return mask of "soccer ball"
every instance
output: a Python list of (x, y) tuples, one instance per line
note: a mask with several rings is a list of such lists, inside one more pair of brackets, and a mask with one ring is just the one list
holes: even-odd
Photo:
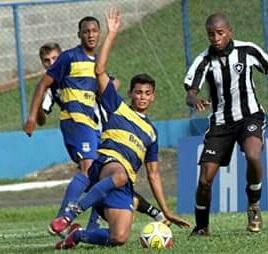
[(143, 248), (159, 249), (164, 248), (170, 248), (173, 246), (172, 233), (170, 228), (166, 225), (161, 222), (151, 222), (144, 227), (140, 234), (140, 241)]

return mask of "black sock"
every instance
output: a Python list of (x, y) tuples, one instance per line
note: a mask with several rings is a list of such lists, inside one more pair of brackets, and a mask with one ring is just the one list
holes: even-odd
[(148, 215), (156, 220), (160, 220), (164, 219), (163, 213), (157, 208), (152, 205), (139, 194), (135, 192), (135, 196), (136, 210), (142, 213), (144, 213)]
[(248, 184), (246, 188), (246, 191), (248, 199), (249, 204), (253, 204), (257, 203), (260, 200), (261, 196), (262, 187), (261, 189), (261, 183), (257, 184)]
[(199, 206), (195, 206), (195, 215), (196, 225), (198, 229), (205, 228), (203, 227), (208, 227), (209, 223), (209, 214), (210, 208), (208, 207)]

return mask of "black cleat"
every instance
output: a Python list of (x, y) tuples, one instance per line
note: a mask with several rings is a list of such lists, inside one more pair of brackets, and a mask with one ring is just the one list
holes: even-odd
[(195, 236), (210, 236), (210, 234), (208, 228), (209, 227), (199, 228), (196, 226), (192, 231), (190, 235), (190, 237)]

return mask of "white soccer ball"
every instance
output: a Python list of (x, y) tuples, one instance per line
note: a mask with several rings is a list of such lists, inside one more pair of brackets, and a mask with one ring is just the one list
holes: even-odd
[(144, 227), (140, 234), (140, 240), (142, 247), (147, 248), (156, 249), (167, 248), (171, 248), (173, 245), (172, 233), (170, 228), (168, 226), (161, 222), (151, 222)]

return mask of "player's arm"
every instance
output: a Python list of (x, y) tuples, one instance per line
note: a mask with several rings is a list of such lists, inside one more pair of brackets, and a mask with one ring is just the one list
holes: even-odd
[(39, 126), (41, 126), (45, 125), (46, 121), (46, 117), (45, 113), (40, 105), (37, 115), (37, 117), (36, 121)]
[(199, 91), (195, 89), (189, 89), (187, 92), (186, 100), (186, 104), (191, 107), (195, 108), (196, 110), (200, 112), (206, 110), (206, 107), (210, 106), (212, 104), (209, 101), (198, 98), (198, 96), (197, 96)]
[(164, 193), (159, 167), (159, 162), (155, 161), (153, 162), (148, 162), (145, 164), (147, 172), (148, 178), (149, 183), (154, 196), (160, 208), (163, 212), (166, 218), (173, 223), (181, 227), (190, 227), (191, 225), (190, 223), (185, 220), (180, 218), (171, 212), (168, 207), (166, 201)]
[(121, 21), (121, 14), (119, 10), (115, 8), (111, 8), (106, 15), (106, 19), (108, 32), (102, 46), (96, 62), (95, 69), (96, 77), (97, 77), (99, 93), (102, 94), (104, 90), (105, 90), (107, 86), (109, 81), (109, 77), (107, 73), (107, 64), (109, 56), (110, 53), (120, 27)]
[(27, 135), (31, 136), (36, 126), (37, 121), (39, 117), (38, 115), (41, 107), (42, 100), (46, 90), (52, 85), (54, 81), (52, 77), (46, 74), (45, 74), (39, 82), (35, 90), (32, 100), (30, 110), (30, 112), (27, 120), (23, 127), (23, 128)]

